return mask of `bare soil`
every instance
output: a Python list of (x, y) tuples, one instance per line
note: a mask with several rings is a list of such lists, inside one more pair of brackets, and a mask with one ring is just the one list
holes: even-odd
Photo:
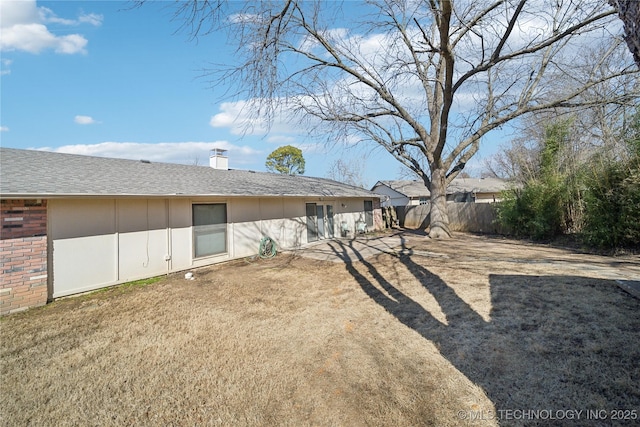
[[(271, 260), (251, 259), (195, 270), (195, 281), (184, 280), (184, 274), (173, 275), (147, 286), (115, 288), (54, 303), (0, 320), (0, 424), (5, 425), (201, 425), (288, 426), (637, 425), (640, 408), (640, 301), (620, 289), (615, 281), (640, 279), (640, 257), (634, 256), (611, 258), (497, 238), (459, 234), (449, 241), (433, 241), (419, 234), (398, 234), (400, 245), (369, 252), (377, 240), (337, 241), (323, 244), (340, 262), (307, 258), (305, 252), (280, 254)], [(587, 419), (587, 410), (599, 411), (600, 420)]]

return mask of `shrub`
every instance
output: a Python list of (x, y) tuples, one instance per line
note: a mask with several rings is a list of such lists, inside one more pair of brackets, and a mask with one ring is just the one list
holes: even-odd
[(509, 230), (517, 237), (524, 237), (539, 240), (548, 239), (563, 233), (567, 225), (568, 219), (566, 214), (567, 198), (567, 188), (559, 177), (543, 181), (533, 180), (529, 182), (521, 189), (512, 189), (503, 194), (503, 201), (497, 205), (498, 222)]
[(640, 169), (637, 160), (627, 165), (621, 162), (610, 162), (589, 176), (586, 181), (584, 226), (583, 231), (583, 238), (586, 243), (595, 247), (604, 248), (639, 247), (640, 243)]

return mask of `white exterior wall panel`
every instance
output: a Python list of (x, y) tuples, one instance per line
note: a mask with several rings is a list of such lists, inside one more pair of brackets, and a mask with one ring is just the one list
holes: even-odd
[(380, 186), (374, 187), (372, 191), (383, 196), (381, 201), (383, 207), (390, 206), (405, 206), (410, 205), (411, 201), (409, 197), (394, 190), (385, 185), (378, 185)]
[(48, 227), (52, 251), (53, 267), (50, 275), (53, 282), (53, 298), (92, 290), (114, 283), (117, 279), (118, 257), (118, 237), (115, 232), (116, 228), (115, 200), (60, 200), (54, 199), (49, 201), (48, 214)]
[(118, 281), (130, 281), (160, 275), (169, 272), (168, 260), (165, 259), (169, 252), (168, 248), (167, 229), (163, 230), (154, 230), (126, 233), (120, 233), (118, 237), (119, 243), (119, 250), (118, 257), (119, 261), (118, 276)]
[(261, 236), (270, 237), (277, 243), (278, 247), (283, 247), (285, 222), (289, 220), (284, 215), (284, 206), (283, 199), (269, 199), (261, 198), (259, 201), (260, 232)]
[(228, 232), (231, 242), (230, 252), (234, 258), (240, 258), (257, 254), (260, 237), (259, 206), (259, 200), (255, 198), (233, 200), (227, 207), (228, 215)]
[[(307, 221), (305, 203), (313, 203), (324, 206), (325, 230), (328, 225), (326, 205), (334, 206), (334, 236), (340, 237), (340, 222), (345, 221), (353, 233), (356, 221), (364, 221), (364, 199), (310, 200), (303, 198), (236, 198), (232, 199), (146, 198), (95, 199), (50, 199), (48, 226), (53, 258), (51, 274), (54, 298), (92, 290), (115, 284), (216, 263), (222, 261), (256, 255), (262, 236), (268, 236), (275, 240), (279, 249), (295, 249), (307, 244)], [(192, 207), (196, 203), (227, 203), (227, 253), (194, 259), (193, 246)], [(331, 235), (327, 232), (320, 238), (326, 238)]]
[(260, 228), (260, 224), (256, 220), (251, 222), (235, 223), (229, 226), (233, 229), (232, 235), (233, 241), (233, 254), (234, 258), (239, 258), (251, 256), (257, 254), (261, 237)]
[(117, 283), (117, 239), (115, 235), (105, 235), (53, 240), (53, 298), (89, 291)]
[(191, 203), (188, 199), (169, 199), (169, 245), (171, 258), (169, 262), (171, 271), (178, 271), (190, 268), (191, 266), (193, 244), (192, 243), (192, 231), (191, 224), (192, 220)]
[(286, 249), (296, 249), (307, 243), (306, 230), (306, 224), (305, 201), (298, 199), (285, 199), (283, 202), (283, 217), (288, 219), (283, 225), (283, 237), (279, 247)]
[(160, 275), (169, 272), (168, 261), (164, 259), (170, 252), (168, 234), (168, 201), (155, 199), (125, 199), (116, 201), (118, 219), (117, 223), (118, 231), (118, 258), (119, 262), (118, 281), (129, 281), (152, 276)]

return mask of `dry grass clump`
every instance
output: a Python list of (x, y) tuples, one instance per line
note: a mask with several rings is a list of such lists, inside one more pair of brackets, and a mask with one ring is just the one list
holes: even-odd
[[(187, 281), (176, 275), (149, 286), (107, 291), (62, 301), (0, 320), (0, 422), (4, 425), (201, 425), (291, 426), (438, 425), (498, 425), (490, 416), (500, 409), (639, 409), (640, 303), (619, 290), (610, 280), (559, 271), (544, 271), (546, 264), (515, 262), (530, 257), (529, 246), (520, 254), (498, 242), (484, 243), (483, 258), (493, 255), (500, 261), (473, 260), (478, 237), (460, 236), (446, 246), (416, 237), (406, 241), (413, 249), (448, 254), (446, 260), (423, 256), (383, 254), (360, 262), (330, 263), (283, 254), (271, 260), (212, 267), (196, 271), (196, 281)], [(544, 258), (577, 262), (569, 253), (543, 249)], [(464, 420), (459, 412), (478, 414), (476, 420)], [(501, 419), (500, 425), (533, 424)]]

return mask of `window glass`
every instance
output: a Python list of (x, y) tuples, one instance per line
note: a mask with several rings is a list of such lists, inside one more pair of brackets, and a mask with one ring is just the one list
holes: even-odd
[(193, 206), (194, 255), (196, 258), (223, 253), (227, 252), (227, 225), (226, 204), (198, 204)]
[(373, 227), (373, 202), (371, 201), (364, 201), (365, 221), (367, 226), (369, 227)]

